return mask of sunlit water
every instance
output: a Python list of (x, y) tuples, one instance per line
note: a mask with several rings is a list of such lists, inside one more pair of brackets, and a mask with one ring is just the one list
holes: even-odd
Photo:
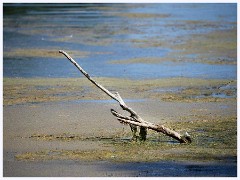
[[(5, 53), (17, 49), (47, 49), (56, 50), (56, 52), (61, 49), (68, 51), (83, 51), (89, 53), (84, 57), (72, 56), (87, 72), (93, 76), (110, 77), (119, 77), (139, 79), (176, 77), (213, 78), (236, 79), (236, 65), (219, 65), (189, 62), (176, 63), (172, 62), (165, 62), (156, 64), (150, 63), (114, 64), (109, 63), (109, 61), (116, 60), (125, 60), (133, 58), (160, 57), (165, 57), (172, 49), (160, 46), (152, 47), (139, 47), (135, 46), (134, 42), (154, 38), (160, 38), (167, 41), (182, 36), (207, 33), (216, 30), (232, 29), (236, 20), (236, 4), (27, 4), (4, 4), (3, 23), (3, 49)], [(65, 58), (55, 57), (39, 57), (19, 55), (12, 57), (3, 57), (3, 73), (4, 77), (77, 77), (81, 76), (77, 69)], [(185, 26), (184, 21), (197, 21), (210, 22), (211, 25), (197, 26)], [(152, 17), (133, 18), (129, 17), (134, 13), (139, 13), (143, 16), (151, 14)], [(156, 18), (154, 14), (160, 14), (160, 18)]]

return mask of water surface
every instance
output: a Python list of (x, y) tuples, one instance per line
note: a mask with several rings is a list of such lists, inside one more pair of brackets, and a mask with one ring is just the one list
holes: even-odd
[[(139, 79), (157, 78), (178, 77), (211, 78), (236, 79), (236, 65), (216, 64), (210, 64), (195, 62), (181, 62), (175, 63), (167, 60), (163, 63), (151, 63), (113, 64), (108, 62), (112, 60), (127, 60), (133, 58), (143, 58), (156, 57), (163, 58), (174, 51), (175, 53), (174, 44), (182, 44), (184, 38), (188, 39), (200, 34), (205, 34), (216, 31), (230, 30), (236, 28), (237, 10), (237, 4), (169, 4), (165, 3), (153, 4), (13, 4), (5, 3), (3, 7), (3, 77), (77, 77), (81, 76), (77, 70), (65, 59), (60, 56), (53, 57), (40, 57), (32, 52), (36, 52), (30, 50), (35, 50), (44, 51), (53, 50), (57, 52), (61, 49), (67, 51), (83, 51), (89, 53), (83, 57), (72, 55), (83, 67), (90, 74), (94, 76), (119, 77)], [(184, 58), (194, 58), (197, 54), (187, 54)], [(152, 40), (156, 40), (158, 44), (151, 45)], [(171, 46), (167, 43), (171, 42)]]

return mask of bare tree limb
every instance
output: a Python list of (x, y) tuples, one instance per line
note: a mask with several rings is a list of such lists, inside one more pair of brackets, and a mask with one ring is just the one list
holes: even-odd
[[(86, 78), (88, 79), (96, 86), (113, 99), (117, 101), (119, 103), (123, 110), (125, 110), (129, 112), (131, 117), (134, 118), (139, 121), (143, 121), (142, 119), (134, 110), (127, 106), (123, 100), (118, 92), (117, 92), (114, 94), (109, 91), (90, 77), (90, 75), (85, 71), (84, 71), (82, 67), (78, 65), (78, 63), (65, 52), (62, 50), (60, 50), (59, 53), (60, 53), (67, 57), (71, 63), (73, 63)], [(146, 139), (147, 131), (145, 128), (140, 128), (140, 132), (139, 134), (141, 139), (145, 140)], [(136, 125), (130, 124), (131, 129), (133, 133), (133, 138), (136, 138), (137, 127), (134, 126)]]
[(111, 109), (112, 114), (117, 117), (118, 120), (122, 123), (132, 124), (138, 126), (143, 127), (154, 130), (158, 132), (160, 132), (169, 136), (181, 142), (181, 143), (185, 143), (187, 142), (185, 138), (176, 132), (170, 129), (165, 127), (162, 125), (156, 125), (152, 123), (144, 121), (145, 122), (141, 122), (135, 121), (135, 119), (124, 116), (116, 112), (115, 110)]
[(67, 57), (70, 61), (71, 62), (79, 69), (81, 73), (95, 85), (109, 96), (117, 101), (121, 104), (119, 99), (117, 95), (115, 95), (99, 84), (91, 78), (89, 74), (80, 67), (77, 62), (73, 59), (65, 52), (61, 50), (58, 52), (61, 53)]
[(77, 62), (73, 59), (65, 52), (61, 50), (58, 52), (66, 56), (79, 70), (82, 74), (96, 86), (100, 89), (110, 97), (118, 102), (124, 111), (125, 110), (130, 113), (130, 117), (124, 116), (115, 111), (116, 110), (111, 109), (111, 113), (122, 123), (126, 123), (130, 125), (134, 137), (137, 130), (137, 126), (141, 127), (140, 128), (140, 132), (139, 134), (141, 139), (144, 140), (146, 139), (147, 131), (147, 129), (151, 129), (155, 131), (160, 132), (177, 140), (181, 143), (186, 143), (191, 142), (191, 139), (187, 132), (185, 136), (182, 136), (178, 133), (165, 127), (162, 125), (156, 125), (152, 123), (143, 120), (134, 110), (127, 106), (123, 100), (118, 92), (114, 93), (112, 93), (105, 88), (90, 77), (90, 75), (79, 66)]
[(61, 53), (67, 57), (70, 61), (71, 62), (78, 68), (80, 72), (96, 86), (104, 92), (113, 99), (117, 101), (123, 109), (124, 110), (128, 111), (131, 115), (133, 117), (135, 117), (141, 121), (141, 119), (139, 115), (137, 115), (137, 113), (125, 104), (125, 103), (118, 92), (117, 92), (114, 94), (109, 91), (90, 77), (90, 75), (79, 66), (78, 63), (65, 52), (62, 50), (60, 50), (59, 53)]
[(117, 119), (122, 123), (132, 124), (138, 126), (143, 127), (154, 130), (154, 131), (159, 132), (160, 132), (177, 140), (181, 143), (187, 143), (192, 141), (188, 140), (185, 136), (182, 136), (178, 133), (170, 129), (165, 127), (162, 125), (157, 125), (150, 123), (146, 123), (138, 122), (130, 120), (129, 120), (125, 118), (118, 117)]

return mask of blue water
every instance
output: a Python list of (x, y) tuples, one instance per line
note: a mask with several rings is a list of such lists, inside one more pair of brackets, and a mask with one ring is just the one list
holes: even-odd
[[(202, 34), (218, 30), (231, 29), (236, 27), (237, 13), (237, 4), (174, 4), (165, 4), (160, 4), (4, 4), (3, 9), (3, 52), (9, 52), (20, 48), (28, 50), (28, 48), (39, 49), (64, 50), (69, 51), (73, 50), (90, 52), (88, 56), (81, 58), (77, 57), (73, 57), (87, 72), (93, 76), (110, 77), (119, 77), (139, 79), (178, 77), (209, 78), (232, 79), (236, 79), (237, 73), (237, 65), (212, 65), (200, 63), (188, 62), (177, 63), (171, 62), (167, 62), (156, 64), (110, 64), (109, 61), (114, 60), (125, 60), (133, 58), (156, 57), (164, 57), (173, 50), (165, 47), (138, 47), (134, 45), (134, 40), (144, 40), (150, 38), (161, 38), (167, 41), (176, 37), (183, 36), (188, 36), (192, 34)], [(3, 77), (77, 77), (81, 76), (77, 69), (64, 58), (34, 57), (19, 56), (7, 57), (3, 53)], [(138, 12), (139, 13), (163, 14), (168, 16), (164, 18), (129, 18), (121, 15)], [(191, 25), (186, 26), (185, 22), (190, 20), (208, 22), (214, 23), (215, 25), (191, 27)], [(182, 26), (174, 26), (179, 23)], [(187, 56), (196, 57), (193, 54)]]

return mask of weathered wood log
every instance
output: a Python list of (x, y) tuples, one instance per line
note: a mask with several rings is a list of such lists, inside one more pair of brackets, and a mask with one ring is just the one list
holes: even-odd
[(115, 111), (115, 110), (111, 109), (111, 113), (116, 117), (119, 122), (129, 124), (133, 133), (134, 139), (136, 136), (137, 126), (141, 128), (140, 129), (139, 135), (141, 140), (146, 140), (147, 133), (147, 129), (151, 129), (155, 131), (160, 132), (177, 140), (181, 143), (191, 143), (191, 139), (187, 132), (185, 135), (181, 135), (178, 133), (165, 127), (162, 125), (157, 125), (143, 120), (133, 109), (126, 105), (126, 104), (123, 100), (118, 92), (114, 93), (113, 93), (109, 91), (90, 77), (90, 75), (85, 71), (83, 69), (78, 63), (65, 52), (62, 49), (58, 52), (60, 53), (67, 57), (68, 60), (75, 65), (84, 76), (91, 82), (105, 93), (110, 97), (118, 102), (121, 108), (126, 111), (130, 113), (130, 116), (124, 116)]
[[(113, 99), (117, 101), (119, 103), (123, 110), (125, 110), (129, 112), (131, 117), (135, 118), (136, 120), (140, 122), (143, 121), (142, 119), (134, 110), (127, 106), (123, 100), (118, 92), (114, 93), (114, 94), (109, 91), (90, 77), (90, 75), (85, 71), (84, 71), (82, 67), (78, 65), (79, 64), (65, 52), (61, 50), (58, 52), (61, 53), (67, 57), (70, 61), (72, 63), (77, 67), (82, 74), (96, 86)], [(145, 128), (140, 128), (140, 132), (139, 135), (141, 140), (145, 140), (146, 139), (147, 131)], [(133, 133), (133, 139), (136, 139), (137, 137), (136, 132), (137, 134), (137, 126), (130, 124), (131, 129)]]
[(133, 119), (126, 116), (124, 116), (116, 112), (115, 110), (111, 109), (111, 113), (115, 116), (116, 116), (119, 121), (123, 123), (127, 123), (146, 128), (151, 129), (157, 132), (160, 132), (177, 140), (181, 143), (185, 143), (189, 142), (190, 144), (191, 140), (191, 139), (188, 133), (186, 132), (187, 133), (183, 136), (176, 132), (170, 129), (165, 127), (162, 125), (157, 125), (146, 121), (142, 122), (138, 122)]

